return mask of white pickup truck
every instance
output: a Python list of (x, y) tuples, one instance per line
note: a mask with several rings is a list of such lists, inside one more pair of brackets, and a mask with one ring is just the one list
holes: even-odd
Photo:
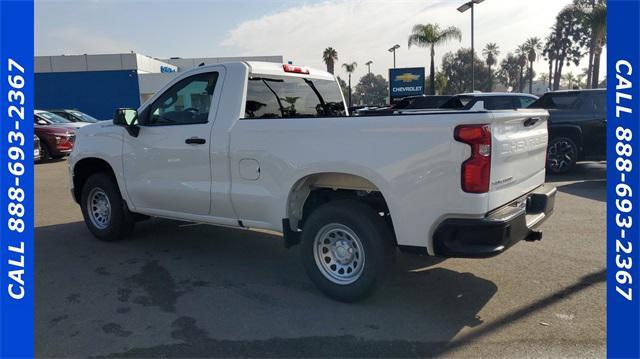
[(74, 150), (70, 157), (71, 193), (81, 207), (87, 227), (99, 240), (117, 240), (130, 233), (136, 220), (152, 216), (226, 226), (281, 231), (286, 247), (300, 244), (302, 261), (310, 278), (323, 292), (340, 301), (355, 301), (368, 295), (379, 285), (392, 264), (397, 248), (404, 252), (443, 257), (490, 257), (501, 253), (520, 240), (537, 241), (542, 235), (536, 228), (552, 213), (556, 188), (544, 184), (548, 113), (543, 110), (455, 110), (392, 116), (348, 117), (342, 93), (333, 75), (323, 71), (275, 63), (241, 62), (202, 67), (183, 73), (137, 109), (117, 109), (113, 122), (96, 123), (79, 129)]

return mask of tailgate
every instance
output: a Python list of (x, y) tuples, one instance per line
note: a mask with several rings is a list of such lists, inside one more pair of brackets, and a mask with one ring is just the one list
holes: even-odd
[(492, 139), (492, 150), (489, 201), (489, 208), (493, 209), (503, 205), (531, 191), (545, 182), (546, 149), (548, 140), (547, 127), (548, 112), (544, 110), (532, 109), (523, 109), (516, 111), (493, 111), (494, 119), (491, 125)]

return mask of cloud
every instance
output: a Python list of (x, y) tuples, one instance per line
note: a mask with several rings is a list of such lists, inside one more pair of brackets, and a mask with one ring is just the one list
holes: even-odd
[(134, 45), (126, 41), (119, 40), (106, 36), (78, 27), (63, 27), (44, 35), (43, 39), (36, 38), (35, 48), (39, 51), (37, 55), (83, 54), (110, 53), (125, 53), (135, 49)]
[[(386, 50), (398, 42), (401, 46), (397, 53), (397, 67), (428, 66), (428, 53), (426, 49), (416, 48), (407, 49), (407, 39), (414, 24), (421, 23), (437, 23), (443, 27), (456, 25), (463, 31), (462, 43), (455, 41), (436, 48), (436, 65), (445, 53), (463, 47), (470, 47), (470, 12), (460, 14), (456, 9), (463, 1), (444, 0), (418, 1), (407, 0), (385, 1), (374, 0), (340, 1), (331, 0), (313, 4), (303, 4), (241, 23), (231, 30), (221, 45), (239, 48), (244, 55), (281, 55), (295, 63), (320, 68), (325, 68), (321, 58), (322, 51), (329, 46), (334, 47), (339, 53), (338, 64), (355, 61), (359, 64), (355, 78), (362, 76), (366, 70), (365, 62), (373, 60), (372, 72), (386, 74), (388, 68), (392, 66), (392, 55)], [(543, 38), (547, 35), (556, 15), (570, 0), (539, 0), (526, 2), (509, 0), (489, 0), (476, 7), (476, 50), (479, 56), (480, 50), (487, 42), (497, 42), (501, 49), (501, 58), (529, 37), (536, 36)], [(547, 66), (542, 60), (535, 65), (537, 72), (545, 72)], [(344, 78), (345, 74), (341, 68), (336, 74)]]

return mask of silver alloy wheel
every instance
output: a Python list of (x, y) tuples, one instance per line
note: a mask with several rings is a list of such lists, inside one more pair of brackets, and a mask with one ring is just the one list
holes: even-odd
[(321, 228), (315, 236), (313, 249), (316, 264), (321, 273), (329, 280), (334, 283), (342, 285), (348, 285), (358, 280), (362, 274), (365, 264), (365, 255), (362, 243), (357, 235), (351, 229), (344, 225), (337, 223), (330, 223)]
[(109, 199), (106, 193), (100, 188), (93, 188), (88, 196), (87, 207), (87, 212), (92, 223), (97, 229), (105, 229), (109, 225), (111, 217), (111, 207)]
[(556, 171), (561, 170), (565, 167), (569, 165), (573, 162), (576, 156), (574, 148), (568, 141), (564, 140), (558, 140), (551, 145), (548, 150), (548, 158), (549, 166)]

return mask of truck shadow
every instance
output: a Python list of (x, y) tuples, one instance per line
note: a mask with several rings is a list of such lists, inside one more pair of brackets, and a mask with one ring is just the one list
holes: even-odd
[(607, 167), (606, 162), (578, 162), (571, 172), (563, 175), (547, 175), (546, 182), (551, 183), (574, 181), (606, 180), (606, 171)]
[(548, 175), (546, 179), (547, 182), (556, 186), (558, 191), (580, 197), (602, 202), (606, 201), (606, 162), (583, 162), (577, 164), (574, 170), (570, 173), (566, 175)]
[(81, 222), (70, 223), (36, 228), (35, 318), (36, 356), (80, 356), (105, 355), (139, 357), (165, 356), (172, 357), (229, 356), (427, 356), (442, 353), (462, 328), (481, 325), (480, 311), (498, 290), (494, 283), (469, 273), (462, 273), (438, 267), (439, 260), (400, 255), (385, 285), (371, 298), (355, 304), (340, 303), (323, 296), (307, 278), (298, 258), (297, 248), (285, 250), (280, 237), (259, 233), (155, 219), (138, 224), (131, 239), (113, 243), (96, 241)]

